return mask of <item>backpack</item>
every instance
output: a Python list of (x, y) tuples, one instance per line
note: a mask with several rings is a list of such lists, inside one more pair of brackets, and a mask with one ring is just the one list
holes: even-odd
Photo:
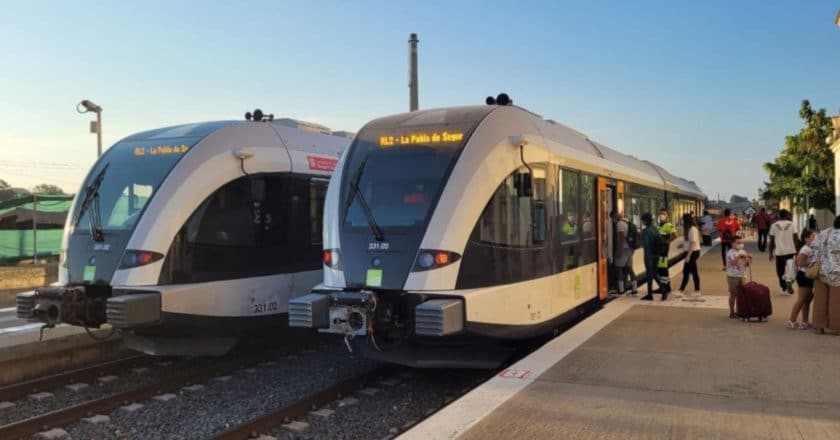
[(625, 239), (630, 249), (637, 249), (641, 246), (639, 234), (637, 226), (633, 223), (625, 220), (621, 220), (626, 222), (628, 226), (627, 234)]
[(723, 225), (725, 229), (724, 230), (721, 238), (723, 242), (731, 242), (733, 238), (733, 235), (731, 231), (732, 220), (730, 219), (722, 219)]

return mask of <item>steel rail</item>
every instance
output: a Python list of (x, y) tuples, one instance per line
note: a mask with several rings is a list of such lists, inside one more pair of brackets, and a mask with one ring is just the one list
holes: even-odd
[(343, 395), (349, 394), (353, 391), (359, 389), (372, 378), (383, 376), (395, 366), (383, 366), (361, 374), (299, 400), (289, 405), (253, 419), (214, 436), (212, 440), (243, 440), (252, 438), (255, 433), (264, 432), (281, 425), (289, 420), (302, 416), (315, 407), (321, 406), (338, 399)]
[(0, 401), (9, 401), (19, 399), (31, 393), (53, 389), (65, 385), (88, 380), (118, 371), (122, 371), (131, 366), (140, 364), (145, 359), (153, 359), (145, 355), (133, 355), (131, 356), (105, 362), (64, 372), (33, 379), (0, 387)]

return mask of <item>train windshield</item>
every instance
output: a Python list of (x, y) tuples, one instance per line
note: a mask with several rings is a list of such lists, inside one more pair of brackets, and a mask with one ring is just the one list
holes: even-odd
[(343, 175), (342, 194), (342, 219), (345, 227), (377, 229), (409, 228), (426, 223), (453, 165), (471, 133), (480, 121), (493, 108), (488, 106), (457, 109), (432, 110), (393, 116), (372, 122), (359, 133), (351, 147)]
[(105, 232), (132, 231), (143, 210), (173, 167), (200, 138), (195, 137), (148, 141), (150, 140), (123, 141), (113, 146), (97, 163), (87, 178), (78, 196), (71, 219), (76, 222), (75, 233), (85, 233), (90, 230), (90, 222), (93, 217), (95, 226)]

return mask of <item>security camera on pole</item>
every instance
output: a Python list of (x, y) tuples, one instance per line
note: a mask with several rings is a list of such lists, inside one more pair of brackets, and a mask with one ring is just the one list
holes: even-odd
[(102, 128), (101, 117), (102, 107), (88, 100), (82, 100), (77, 106), (77, 112), (80, 113), (95, 112), (97, 116), (96, 121), (91, 121), (90, 128), (90, 133), (97, 133), (97, 157), (101, 156), (102, 152)]

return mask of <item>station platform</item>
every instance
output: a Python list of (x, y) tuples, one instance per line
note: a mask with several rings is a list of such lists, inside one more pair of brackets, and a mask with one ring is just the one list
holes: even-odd
[[(728, 318), (726, 282), (719, 247), (711, 247), (700, 260), (700, 276), (704, 302), (690, 302), (677, 299), (650, 302), (631, 297), (618, 298), (590, 317), (401, 436), (405, 439), (480, 439), (493, 438), (532, 439), (840, 439), (840, 337), (784, 327), (796, 296), (782, 296), (768, 253), (759, 253), (754, 243), (747, 242), (747, 250), (753, 253), (753, 279), (770, 287), (774, 313), (768, 322), (745, 322)], [(672, 286), (677, 287), (682, 274), (672, 268)]]

